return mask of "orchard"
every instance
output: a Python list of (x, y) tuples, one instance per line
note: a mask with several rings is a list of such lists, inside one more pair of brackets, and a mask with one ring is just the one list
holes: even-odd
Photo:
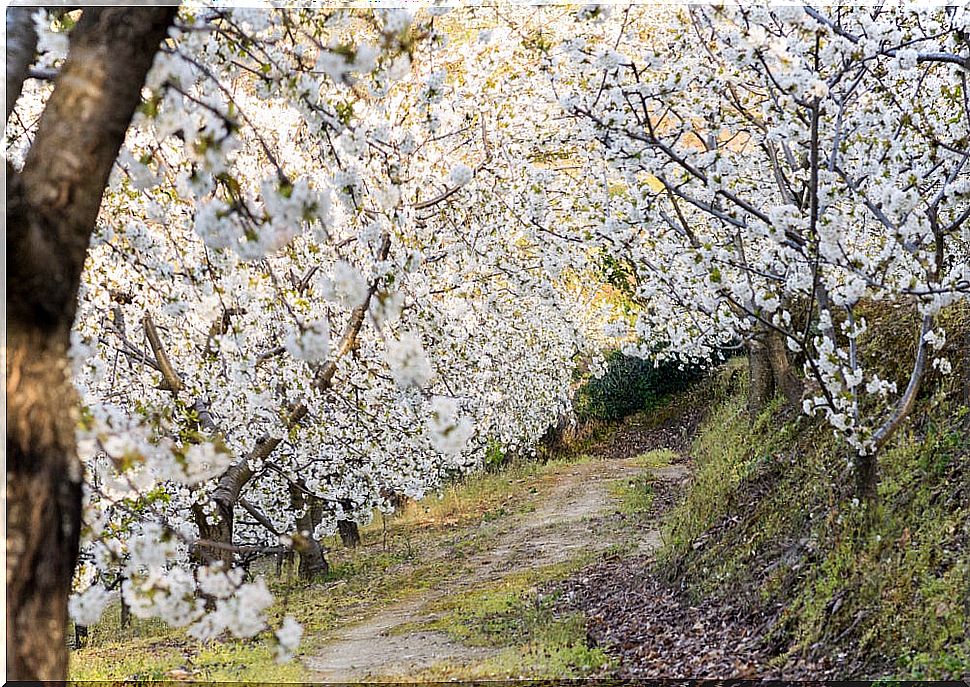
[[(824, 423), (836, 439), (856, 503), (876, 500), (882, 452), (908, 423), (927, 380), (945, 379), (962, 363), (947, 353), (947, 315), (970, 295), (970, 11), (960, 7), (508, 6), (405, 9), (234, 8), (193, 3), (175, 7), (7, 8), (7, 670), (10, 679), (63, 680), (67, 674), (66, 627), (96, 624), (114, 592), (136, 618), (158, 618), (198, 639), (264, 637), (282, 662), (298, 651), (303, 631), (293, 616), (270, 622), (271, 592), (240, 566), (254, 557), (295, 554), (308, 582), (329, 571), (322, 539), (337, 533), (351, 541), (376, 516), (483, 469), (491, 453), (531, 454), (551, 429), (572, 424), (578, 378), (601, 375), (613, 349), (673, 369), (696, 369), (738, 354), (746, 357), (748, 411), (756, 416), (773, 398)], [(868, 320), (887, 309), (902, 312), (914, 345), (887, 376)]]

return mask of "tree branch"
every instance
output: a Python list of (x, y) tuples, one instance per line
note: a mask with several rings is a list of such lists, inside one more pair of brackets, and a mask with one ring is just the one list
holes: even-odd
[(872, 438), (876, 453), (882, 448), (913, 409), (925, 372), (927, 360), (927, 344), (925, 338), (928, 331), (933, 327), (933, 316), (925, 315), (922, 320), (916, 356), (908, 385), (904, 393), (890, 417), (877, 429)]
[(38, 39), (33, 23), (32, 14), (38, 10), (34, 7), (14, 7), (6, 8), (6, 110), (5, 121), (9, 118), (21, 94), (24, 82), (28, 76), (29, 69), (35, 58)]
[(167, 389), (174, 394), (183, 389), (184, 385), (179, 376), (173, 368), (158, 334), (153, 321), (150, 315), (146, 313), (143, 320), (145, 333), (162, 375)]

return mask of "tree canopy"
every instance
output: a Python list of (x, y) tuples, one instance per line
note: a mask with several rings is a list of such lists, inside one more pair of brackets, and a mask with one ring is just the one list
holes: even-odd
[[(35, 33), (37, 58), (27, 59), (7, 122), (8, 173), (36, 194), (22, 212), (63, 228), (24, 235), (37, 261), (36, 275), (10, 291), (10, 309), (30, 320), (51, 307), (73, 319), (65, 360), (80, 397), (76, 448), (84, 470), (82, 540), (70, 611), (80, 624), (97, 621), (115, 582), (136, 616), (161, 618), (202, 638), (274, 631), (281, 659), (296, 650), (301, 631), (291, 618), (270, 629), (264, 613), (273, 600), (261, 581), (247, 581), (235, 564), (244, 556), (291, 548), (310, 560), (340, 523), (364, 522), (400, 499), (431, 495), (449, 478), (481, 467), (489, 450), (528, 451), (570, 411), (577, 368), (599, 371), (607, 348), (687, 367), (735, 348), (748, 352), (752, 376), (808, 414), (821, 414), (845, 443), (864, 495), (877, 477), (877, 453), (907, 417), (926, 376), (950, 372), (940, 312), (970, 294), (970, 13), (965, 8), (488, 6), (450, 10), (242, 9), (184, 6), (141, 55), (145, 70), (96, 78), (87, 95), (71, 95), (69, 78), (105, 56), (84, 30), (94, 11), (34, 12), (15, 38)], [(898, 378), (884, 378), (871, 367), (866, 312), (873, 306), (916, 312), (915, 350)], [(57, 160), (85, 182), (71, 192), (69, 220), (47, 217), (60, 202), (57, 183), (31, 186), (36, 160)], [(80, 136), (113, 137), (118, 145), (100, 144), (102, 178), (70, 154)], [(80, 121), (101, 110), (111, 114), (92, 131), (63, 129), (68, 143), (44, 133), (49, 120)], [(38, 285), (69, 254), (60, 299), (78, 308), (51, 301)], [(130, 28), (132, 15), (105, 12), (99, 19)], [(62, 241), (82, 248), (58, 253)]]

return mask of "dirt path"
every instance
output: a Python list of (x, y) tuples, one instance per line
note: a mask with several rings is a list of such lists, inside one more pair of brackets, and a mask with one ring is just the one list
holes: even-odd
[[(407, 675), (442, 661), (469, 664), (488, 656), (490, 649), (464, 646), (440, 632), (398, 630), (402, 626), (433, 618), (428, 606), (449, 594), (460, 593), (483, 583), (501, 579), (506, 574), (568, 561), (584, 553), (602, 551), (616, 542), (612, 537), (603, 535), (595, 520), (616, 511), (616, 504), (608, 485), (619, 479), (629, 479), (647, 471), (627, 456), (595, 459), (588, 462), (568, 465), (551, 486), (534, 495), (534, 510), (513, 516), (509, 525), (488, 550), (464, 561), (464, 568), (432, 590), (392, 606), (385, 607), (375, 614), (340, 630), (314, 655), (304, 659), (316, 681), (344, 682), (406, 679)], [(686, 475), (685, 465), (676, 465), (649, 471), (661, 480), (680, 480)], [(641, 549), (650, 550), (659, 543), (659, 532), (647, 530), (638, 532)]]

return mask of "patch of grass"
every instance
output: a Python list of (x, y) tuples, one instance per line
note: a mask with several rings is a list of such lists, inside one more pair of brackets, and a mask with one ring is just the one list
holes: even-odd
[(167, 679), (167, 673), (183, 665), (187, 657), (184, 644), (174, 641), (165, 643), (148, 640), (130, 640), (125, 642), (108, 643), (87, 647), (71, 652), (70, 661), (70, 679), (75, 680), (92, 680), (96, 681), (134, 679), (157, 680)]
[(588, 562), (588, 557), (583, 556), (567, 562), (511, 574), (497, 581), (440, 600), (430, 607), (438, 617), (422, 626), (446, 632), (455, 639), (472, 646), (502, 646), (515, 643), (529, 634), (534, 614), (542, 600), (537, 591), (539, 585), (548, 581), (565, 578)]
[(653, 477), (648, 474), (642, 474), (630, 479), (615, 480), (609, 484), (609, 494), (618, 501), (618, 508), (621, 513), (628, 515), (635, 515), (647, 513), (651, 510), (653, 503)]
[(660, 555), (666, 560), (677, 559), (697, 544), (700, 537), (735, 505), (732, 498), (743, 481), (751, 477), (791, 440), (797, 428), (797, 421), (789, 423), (779, 422), (781, 400), (777, 399), (752, 423), (746, 411), (746, 398), (743, 390), (716, 395), (712, 410), (701, 426), (691, 448), (694, 466), (689, 497), (676, 507), (665, 523), (665, 546)]
[(611, 659), (602, 649), (588, 647), (585, 641), (585, 618), (580, 614), (571, 614), (545, 620), (530, 640), (518, 645), (503, 648), (470, 666), (441, 662), (415, 676), (416, 680), (424, 682), (506, 679), (553, 680), (586, 678), (607, 672), (612, 665)]
[(634, 463), (638, 466), (650, 469), (660, 468), (669, 466), (679, 457), (676, 452), (668, 448), (658, 448), (639, 455), (634, 459)]
[(587, 646), (585, 620), (581, 614), (558, 614), (554, 612), (555, 596), (540, 594), (539, 587), (542, 583), (566, 577), (590, 562), (583, 556), (576, 560), (510, 575), (500, 581), (443, 600), (434, 606), (436, 618), (419, 627), (441, 631), (469, 646), (491, 647), (497, 650), (473, 666), (461, 666), (445, 662), (436, 665), (419, 676), (423, 680), (463, 680), (525, 677), (530, 679), (583, 677), (604, 670), (611, 661), (601, 649)]

